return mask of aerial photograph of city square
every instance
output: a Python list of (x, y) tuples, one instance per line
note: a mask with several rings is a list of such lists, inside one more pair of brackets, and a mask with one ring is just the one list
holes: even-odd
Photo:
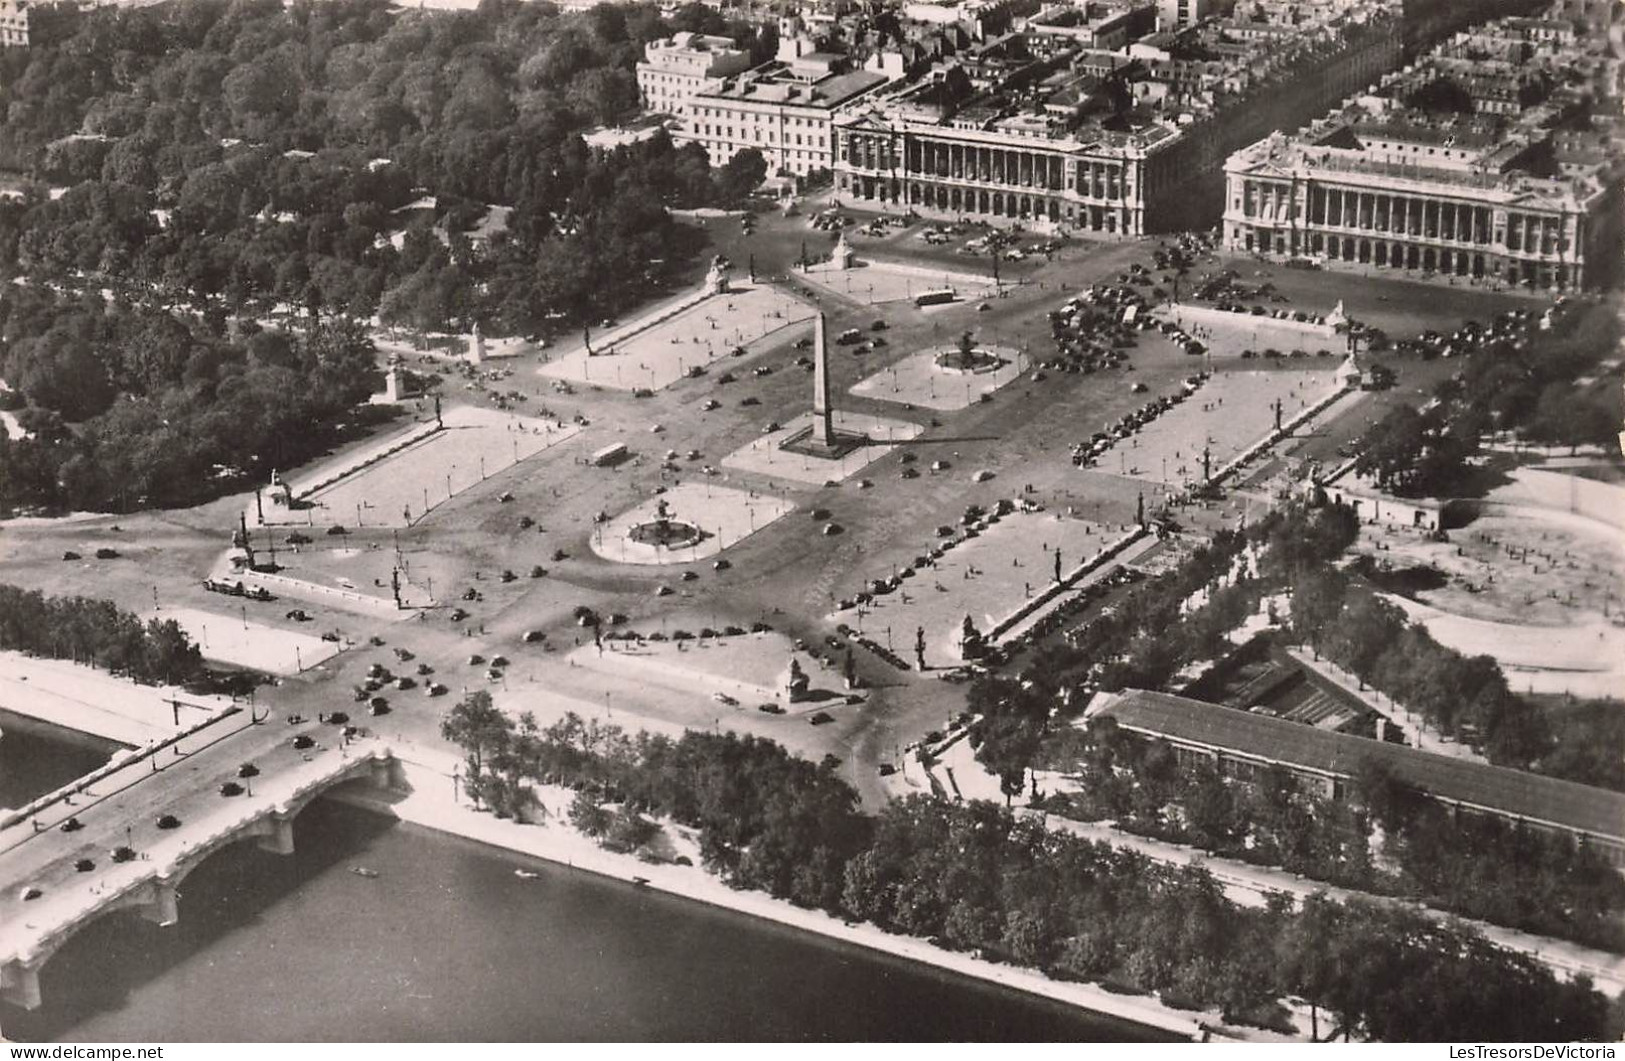
[(0, 1041), (7, 1043), (1103, 1043), (1132, 1053), (1182, 1043), (1620, 1043), (1625, 1014), (1625, 3), (1589, 0), (0, 0)]

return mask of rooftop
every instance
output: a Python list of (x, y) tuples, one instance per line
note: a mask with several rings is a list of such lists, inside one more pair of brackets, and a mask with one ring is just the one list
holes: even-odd
[(1090, 711), (1090, 717), (1112, 717), (1122, 726), (1190, 744), (1229, 751), (1311, 771), (1348, 778), (1365, 761), (1383, 762), (1396, 778), (1440, 800), (1492, 811), (1501, 815), (1541, 822), (1625, 842), (1625, 794), (1508, 768), (1486, 765), (1394, 744), (1329, 731), (1268, 716), (1157, 692), (1129, 689)]
[(794, 77), (784, 64), (769, 64), (727, 81), (717, 90), (700, 94), (699, 98), (745, 100), (773, 103), (781, 103), (821, 109), (832, 109), (887, 81), (886, 75), (867, 70), (827, 76), (812, 80)]

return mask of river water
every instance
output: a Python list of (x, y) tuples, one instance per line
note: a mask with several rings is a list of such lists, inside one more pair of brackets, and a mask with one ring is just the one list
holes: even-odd
[[(351, 807), (318, 801), (296, 819), (296, 854), (284, 858), (238, 844), (205, 861), (182, 885), (179, 923), (164, 929), (119, 913), (85, 926), (42, 970), (43, 1008), (30, 1014), (0, 1004), (0, 1029), (12, 1040), (139, 1041), (531, 1041), (776, 1041), (1049, 1040), (1136, 1041), (1163, 1038), (1159, 1032), (714, 908), (479, 845)], [(537, 872), (534, 881), (516, 877), (518, 866)], [(354, 866), (375, 870), (375, 878), (352, 873)]]
[(113, 742), (75, 732), (0, 710), (0, 808), (18, 808), (105, 764), (119, 745)]

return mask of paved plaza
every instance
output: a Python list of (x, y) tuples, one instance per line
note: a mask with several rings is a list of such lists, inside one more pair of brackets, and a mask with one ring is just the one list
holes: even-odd
[(322, 640), (320, 636), (275, 627), (247, 618), (247, 605), (239, 605), (236, 615), (186, 608), (168, 608), (148, 614), (149, 619), (174, 620), (198, 643), (206, 659), (280, 675), (293, 675), (335, 656), (343, 649), (342, 643)]
[(315, 507), (307, 510), (312, 524), (340, 524), (352, 527), (405, 527), (418, 521), (429, 511), (460, 493), (549, 448), (572, 439), (580, 430), (579, 426), (478, 407), (460, 406), (444, 410), (444, 429), (418, 443), (356, 471), (309, 497)]
[(978, 350), (997, 356), (1003, 362), (995, 369), (984, 372), (961, 372), (943, 368), (937, 360), (940, 355), (954, 352), (952, 346), (940, 346), (924, 350), (869, 376), (850, 388), (850, 393), (857, 396), (943, 411), (959, 410), (1017, 380), (1029, 365), (1025, 357), (1016, 349), (1006, 346), (979, 346)]
[(812, 284), (858, 303), (875, 304), (908, 301), (927, 291), (951, 288), (957, 293), (957, 302), (974, 301), (995, 296), (998, 286), (992, 277), (927, 266), (875, 261), (858, 261), (846, 270), (827, 262), (812, 266), (796, 275)]
[(754, 354), (751, 345), (813, 317), (813, 307), (770, 285), (744, 283), (728, 293), (699, 298), (697, 294), (660, 306), (621, 326), (591, 337), (592, 354), (579, 342), (537, 370), (548, 378), (618, 390), (663, 389), (682, 379), (696, 367), (718, 372), (731, 363), (730, 355), (741, 347)]
[(924, 429), (916, 423), (835, 409), (833, 419), (837, 435), (864, 435), (870, 442), (828, 459), (783, 449), (785, 442), (805, 434), (811, 427), (812, 417), (810, 413), (797, 416), (778, 429), (767, 433), (723, 458), (724, 467), (766, 475), (812, 485), (842, 481), (890, 453), (897, 444), (916, 438)]
[[(974, 538), (964, 539), (929, 566), (916, 566), (916, 573), (889, 594), (877, 595), (870, 605), (835, 612), (827, 618), (856, 627), (911, 660), (916, 628), (925, 629), (927, 666), (932, 667), (958, 666), (961, 628), (967, 614), (984, 635), (1055, 581), (1056, 551), (1064, 576), (1122, 537), (1131, 527), (1069, 517), (1063, 513), (1046, 511), (1035, 513), (1012, 512)], [(888, 578), (898, 572), (858, 569), (840, 589), (844, 597), (866, 589), (870, 580)], [(920, 528), (918, 546), (921, 556), (946, 539), (932, 537), (932, 528)]]
[(1156, 308), (1155, 315), (1175, 322), (1188, 333), (1208, 346), (1213, 358), (1239, 357), (1244, 350), (1264, 351), (1272, 348), (1288, 354), (1294, 350), (1303, 350), (1312, 355), (1323, 349), (1340, 358), (1348, 351), (1348, 339), (1329, 326), (1219, 310), (1209, 306), (1198, 304), (1170, 304)]
[[(717, 485), (708, 480), (685, 482), (601, 524), (588, 540), (594, 553), (611, 561), (644, 565), (688, 564), (710, 558), (794, 510), (794, 503), (772, 495)], [(653, 524), (659, 517), (662, 503), (669, 519), (675, 524), (692, 524), (705, 535), (694, 543), (669, 548), (633, 539), (633, 530), (639, 526)]]
[[(1184, 402), (1175, 406), (1116, 444), (1099, 459), (1097, 471), (1168, 485), (1199, 484), (1202, 478), (1202, 454), (1205, 443), (1210, 450), (1210, 467), (1214, 474), (1273, 431), (1276, 400), (1282, 403), (1281, 418), (1283, 425), (1341, 388), (1333, 364), (1317, 370), (1240, 371), (1218, 372)], [(1085, 434), (1096, 426), (1079, 425)]]

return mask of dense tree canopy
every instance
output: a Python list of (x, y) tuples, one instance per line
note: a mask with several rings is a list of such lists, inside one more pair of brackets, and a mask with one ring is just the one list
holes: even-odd
[(1489, 945), (1473, 932), (1390, 907), (1311, 898), (1300, 912), (1277, 900), (1260, 909), (1237, 907), (1204, 868), (1160, 866), (1136, 853), (1047, 830), (1039, 820), (986, 803), (912, 797), (892, 803), (875, 819), (860, 814), (855, 792), (826, 767), (795, 758), (771, 741), (690, 731), (677, 741), (569, 717), (543, 731), (527, 716), (516, 721), (490, 712), (476, 695), (451, 710), (447, 731), (468, 753), (469, 790), (501, 814), (524, 813), (531, 783), (564, 783), (578, 790), (568, 815), (577, 827), (619, 851), (648, 839), (655, 831), (646, 814), (696, 828), (706, 864), (730, 883), (987, 958), (1035, 967), (1058, 979), (1105, 982), (1195, 1007), (1218, 1007), (1230, 1021), (1268, 1020), (1282, 995), (1301, 995), (1333, 1018), (1325, 1032), (1395, 1040), (1568, 1040), (1600, 1038), (1608, 1033), (1606, 1001), (1584, 980), (1560, 984), (1544, 966)]
[(147, 622), (107, 601), (80, 597), (49, 597), (37, 591), (0, 584), (0, 648), (48, 658), (69, 659), (99, 667), (140, 682), (172, 684), (185, 683), (202, 676), (203, 666), (200, 650), (174, 620), (151, 620)]
[[(488, 0), (473, 12), (405, 11), (382, 0), (180, 0), (148, 7), (49, 5), (34, 10), (34, 44), (0, 54), (0, 168), (26, 175), (19, 196), (0, 200), (0, 279), (25, 276), (15, 311), (8, 294), (0, 376), (25, 397), (34, 438), (0, 442), (0, 511), (34, 505), (114, 509), (195, 501), (229, 472), (288, 465), (319, 451), (371, 380), (371, 348), (347, 321), (381, 320), (419, 333), (449, 329), (530, 335), (614, 314), (668, 286), (697, 246), (695, 236), (673, 224), (665, 208), (737, 200), (763, 177), (761, 156), (746, 151), (714, 174), (701, 147), (676, 147), (665, 133), (610, 153), (589, 150), (579, 134), (636, 112), (635, 66), (645, 42), (691, 24), (738, 34), (753, 51), (773, 48), (772, 34), (732, 24), (697, 4), (666, 21), (651, 4), (564, 15), (551, 4)], [(227, 341), (227, 322), (294, 321), (291, 341)]]

